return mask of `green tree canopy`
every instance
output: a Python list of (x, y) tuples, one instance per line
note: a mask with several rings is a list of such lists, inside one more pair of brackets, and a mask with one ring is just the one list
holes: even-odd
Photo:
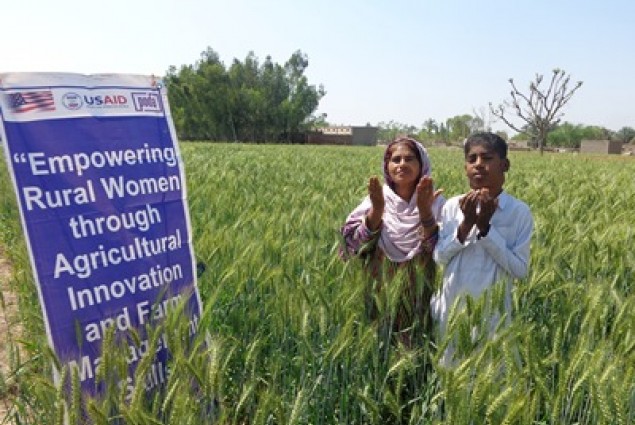
[(615, 138), (623, 143), (634, 143), (635, 141), (635, 130), (631, 127), (623, 127), (615, 133)]
[(575, 125), (568, 122), (564, 122), (553, 129), (549, 134), (547, 138), (547, 143), (549, 146), (558, 147), (579, 148), (582, 140), (602, 140), (611, 138), (612, 131), (599, 126), (587, 126), (579, 124)]
[(174, 66), (170, 67), (165, 79), (177, 133), (181, 139), (225, 140), (259, 142), (290, 141), (292, 134), (305, 130), (315, 122), (324, 121), (324, 116), (313, 116), (321, 99), (325, 94), (323, 87), (310, 84), (304, 73), (309, 64), (307, 56), (299, 50), (293, 53), (285, 65), (275, 64), (269, 55), (262, 64), (252, 51), (243, 61), (234, 59), (230, 67), (226, 68), (215, 51), (209, 47), (201, 55), (200, 60), (193, 65), (183, 65), (179, 70)]

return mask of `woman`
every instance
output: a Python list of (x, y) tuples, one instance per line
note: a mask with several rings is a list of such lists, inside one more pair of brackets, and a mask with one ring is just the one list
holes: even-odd
[[(341, 230), (344, 240), (344, 246), (341, 252), (343, 258), (358, 257), (362, 259), (375, 284), (375, 293), (369, 291), (369, 314), (372, 320), (378, 317), (375, 295), (381, 294), (382, 281), (392, 285), (401, 285), (397, 305), (388, 309), (389, 315), (381, 315), (391, 325), (387, 328), (397, 333), (401, 342), (410, 348), (414, 339), (421, 338), (431, 330), (429, 303), (433, 288), (435, 267), (431, 257), (438, 237), (437, 220), (444, 202), (440, 189), (435, 191), (431, 177), (431, 165), (425, 148), (413, 138), (402, 137), (395, 140), (386, 147), (383, 164), (384, 185), (374, 175), (368, 182), (368, 196), (350, 214)], [(402, 280), (392, 279), (397, 276), (404, 276)]]

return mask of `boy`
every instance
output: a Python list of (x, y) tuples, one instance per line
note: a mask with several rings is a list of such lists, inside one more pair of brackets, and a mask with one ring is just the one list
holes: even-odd
[[(523, 202), (504, 192), (505, 173), (509, 170), (510, 163), (507, 157), (507, 143), (498, 135), (491, 133), (478, 133), (469, 137), (464, 143), (465, 169), (471, 190), (464, 195), (454, 197), (447, 201), (442, 210), (439, 240), (434, 251), (434, 261), (444, 266), (443, 282), (440, 290), (431, 300), (432, 315), (439, 323), (441, 335), (445, 334), (450, 310), (456, 300), (467, 295), (477, 298), (496, 283), (502, 281), (506, 282), (505, 295), (505, 310), (509, 313), (511, 309), (511, 280), (526, 276), (528, 269), (530, 242), (533, 230), (533, 220), (529, 207)], [(451, 363), (452, 349), (448, 349), (442, 360), (443, 364)], [(491, 333), (497, 325), (497, 317), (493, 317), (489, 327)]]

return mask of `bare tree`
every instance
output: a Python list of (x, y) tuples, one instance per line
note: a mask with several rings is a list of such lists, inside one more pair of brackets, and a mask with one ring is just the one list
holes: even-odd
[(472, 132), (481, 131), (488, 131), (488, 132), (492, 130), (492, 124), (497, 121), (492, 115), (491, 111), (482, 106), (477, 110), (473, 108), (474, 118), (472, 124)]
[[(540, 87), (544, 76), (537, 73), (534, 81), (530, 82), (528, 94), (519, 91), (512, 78), (508, 80), (512, 88), (511, 93), (511, 101), (507, 100), (495, 107), (490, 103), (490, 109), (493, 115), (499, 118), (508, 126), (517, 132), (525, 134), (538, 143), (541, 155), (548, 135), (558, 124), (563, 114), (560, 110), (571, 98), (578, 88), (582, 86), (582, 81), (576, 82), (574, 86), (570, 87), (570, 76), (560, 69), (556, 68), (552, 71), (551, 80), (546, 88)], [(511, 122), (506, 115), (512, 107), (515, 113), (525, 124), (519, 126)]]

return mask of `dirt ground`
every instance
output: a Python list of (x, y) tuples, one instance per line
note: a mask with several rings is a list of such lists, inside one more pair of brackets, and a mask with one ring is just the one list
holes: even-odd
[[(16, 332), (19, 332), (19, 325), (16, 324), (17, 318), (17, 297), (10, 289), (8, 285), (11, 274), (11, 267), (0, 247), (0, 289), (4, 303), (4, 308), (0, 305), (0, 373), (1, 379), (6, 379), (6, 375), (9, 367), (9, 357), (7, 340), (10, 328), (12, 337), (16, 338)], [(0, 393), (0, 424), (3, 421), (8, 408), (7, 401), (2, 398)]]

